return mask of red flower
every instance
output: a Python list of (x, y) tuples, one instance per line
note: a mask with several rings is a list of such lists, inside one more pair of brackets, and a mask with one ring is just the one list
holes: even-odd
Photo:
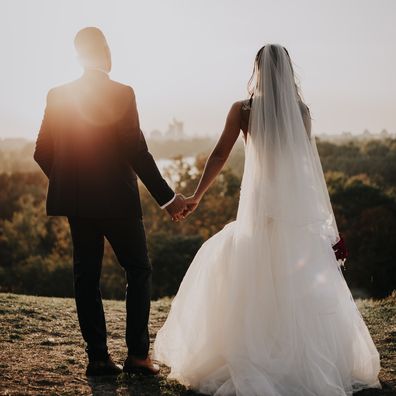
[(349, 253), (344, 240), (340, 233), (340, 239), (334, 246), (333, 244), (333, 249), (337, 260), (344, 260), (348, 257)]

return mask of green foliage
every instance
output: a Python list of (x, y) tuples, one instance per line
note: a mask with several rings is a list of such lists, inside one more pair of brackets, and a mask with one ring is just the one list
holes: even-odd
[(35, 171), (36, 172), (24, 173), (13, 173), (9, 174), (5, 173), (0, 173), (0, 219), (10, 219), (15, 212), (19, 209), (20, 204), (19, 199), (26, 194), (30, 194), (33, 199), (35, 204), (38, 205), (44, 201), (47, 183), (46, 178), (41, 172)]
[(182, 235), (171, 236), (163, 233), (159, 233), (150, 237), (148, 245), (150, 254), (150, 258), (153, 268), (153, 284), (152, 297), (156, 299), (161, 297), (175, 295), (183, 278), (183, 277), (196, 253), (203, 242), (202, 238), (198, 236), (180, 236)]
[[(344, 234), (350, 254), (343, 272), (355, 296), (381, 297), (391, 293), (396, 283), (396, 253), (394, 245), (396, 238), (396, 140), (387, 139), (360, 142), (351, 142), (342, 145), (318, 141), (318, 148), (340, 232)], [(0, 291), (57, 296), (73, 296), (72, 261), (72, 248), (67, 220), (60, 217), (46, 217), (45, 212), (45, 200), (47, 181), (40, 172), (0, 174)], [(153, 297), (157, 298), (175, 293), (185, 272), (202, 242), (214, 234), (236, 217), (243, 166), (243, 149), (236, 147), (226, 167), (205, 196), (197, 210), (182, 223), (173, 223), (165, 211), (159, 208), (145, 188), (141, 187), (141, 196), (150, 257), (153, 267)], [(195, 166), (191, 165), (181, 157), (176, 157), (165, 173), (176, 189), (188, 196), (193, 192), (204, 167), (206, 157), (197, 156)], [(124, 299), (126, 281), (124, 271), (118, 263), (110, 247), (106, 242), (102, 271), (101, 288), (104, 298)]]
[(336, 190), (331, 196), (340, 229), (344, 231), (344, 235), (350, 250), (351, 256), (346, 265), (345, 276), (350, 287), (355, 291), (355, 295), (382, 297), (391, 293), (396, 284), (396, 274), (395, 267), (396, 255), (394, 243), (396, 239), (396, 201), (377, 187), (368, 184), (369, 180), (363, 180), (355, 178), (349, 178), (343, 187)]
[(318, 149), (324, 171), (336, 171), (341, 172), (348, 177), (365, 174), (370, 178), (371, 182), (385, 189), (395, 191), (396, 183), (396, 139), (387, 139), (385, 140), (370, 140), (362, 143), (356, 142), (350, 142), (344, 145), (338, 145), (331, 143), (318, 141)]
[(11, 219), (1, 221), (0, 253), (0, 269), (1, 281), (0, 290), (10, 290), (35, 294), (58, 296), (70, 295), (72, 283), (71, 263), (70, 258), (71, 244), (66, 222), (64, 218), (45, 217), (44, 200), (37, 204), (33, 196), (28, 193), (21, 196), (18, 201), (19, 210), (14, 212)]

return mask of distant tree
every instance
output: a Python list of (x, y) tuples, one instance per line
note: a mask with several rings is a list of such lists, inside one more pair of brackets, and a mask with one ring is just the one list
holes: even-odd
[[(339, 229), (344, 235), (351, 255), (346, 263), (345, 276), (355, 295), (379, 297), (389, 294), (396, 285), (395, 268), (396, 259), (394, 243), (396, 239), (396, 139), (387, 138), (381, 139), (352, 140), (345, 144), (337, 144), (318, 140), (317, 144)], [(0, 290), (35, 294), (73, 296), (72, 263), (72, 251), (69, 228), (66, 219), (62, 217), (49, 217), (45, 216), (46, 177), (40, 172), (25, 172), (9, 173), (13, 162), (20, 164), (18, 155), (30, 155), (33, 145), (27, 145), (14, 156), (14, 148), (0, 155), (0, 169), (7, 167), (7, 173), (0, 173)], [(165, 210), (161, 210), (144, 187), (140, 186), (141, 197), (150, 256), (154, 270), (153, 292), (155, 297), (174, 293), (180, 280), (184, 274), (201, 243), (236, 218), (244, 158), (244, 151), (240, 141), (223, 171), (210, 188), (196, 211), (183, 222), (173, 223)], [(189, 195), (193, 193), (203, 170), (207, 154), (197, 156), (195, 164), (181, 156), (176, 157), (165, 173), (176, 191)], [(102, 273), (101, 288), (103, 297), (121, 299), (125, 297), (125, 272), (118, 263), (110, 246), (106, 242)], [(191, 140), (179, 144), (167, 143), (165, 150), (174, 153), (178, 151), (200, 152), (204, 145), (209, 152), (213, 145), (213, 140), (197, 140), (199, 146), (191, 148)], [(157, 142), (159, 151), (164, 142)]]
[(334, 190), (331, 197), (340, 231), (344, 234), (351, 257), (347, 260), (344, 273), (349, 285), (353, 290), (355, 295), (382, 297), (388, 295), (395, 289), (396, 281), (395, 265), (396, 261), (396, 251), (393, 243), (396, 239), (396, 201), (388, 196), (380, 189), (371, 185), (368, 181), (357, 178), (351, 178), (342, 186)]
[(150, 258), (153, 268), (153, 280), (152, 297), (155, 299), (167, 296), (175, 295), (185, 274), (197, 251), (203, 242), (203, 238), (196, 236), (169, 235), (167, 234), (159, 233), (150, 236), (148, 245), (150, 254)]
[(0, 273), (2, 281), (0, 290), (36, 294), (60, 296), (71, 295), (73, 286), (71, 275), (71, 262), (70, 258), (71, 248), (70, 239), (65, 219), (57, 217), (45, 217), (44, 201), (37, 205), (32, 195), (24, 194), (18, 201), (20, 211), (14, 212), (11, 219), (1, 221), (0, 226), (1, 230), (0, 243)]
[(15, 211), (20, 210), (20, 198), (24, 195), (29, 194), (33, 200), (33, 205), (39, 205), (44, 201), (47, 187), (47, 181), (45, 176), (39, 172), (19, 173), (20, 172), (8, 174), (6, 173), (0, 173), (0, 219), (10, 219)]

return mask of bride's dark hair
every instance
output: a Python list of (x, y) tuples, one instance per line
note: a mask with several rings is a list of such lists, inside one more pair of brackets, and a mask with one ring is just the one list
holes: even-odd
[[(257, 75), (260, 70), (260, 60), (266, 46), (263, 46), (257, 53), (255, 59), (252, 74), (248, 82), (247, 87), (248, 92), (251, 100), (253, 98), (254, 92), (255, 84), (257, 80)], [(300, 101), (303, 102), (302, 97), (300, 89), (298, 82), (298, 78), (296, 77), (291, 59), (289, 53), (285, 47), (282, 47), (286, 54), (289, 61), (291, 70), (294, 78), (295, 83), (296, 93)], [(276, 46), (272, 44), (267, 44), (270, 48), (270, 54), (275, 65), (276, 65), (278, 60), (278, 56), (276, 50)]]

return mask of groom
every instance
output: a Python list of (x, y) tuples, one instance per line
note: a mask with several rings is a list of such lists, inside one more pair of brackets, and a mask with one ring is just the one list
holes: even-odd
[(49, 179), (47, 202), (47, 215), (68, 216), (73, 244), (73, 267), (75, 296), (78, 318), (89, 361), (85, 375), (115, 375), (123, 370), (112, 361), (107, 348), (106, 326), (99, 285), (105, 238), (109, 241), (121, 266), (125, 269), (127, 279), (126, 302), (127, 317), (126, 330), (126, 341), (128, 352), (123, 368), (124, 372), (142, 372), (148, 374), (158, 374), (159, 368), (148, 358), (149, 340), (148, 324), (150, 305), (151, 266), (148, 257), (137, 180), (138, 176), (161, 207), (166, 209), (174, 221), (178, 220), (186, 206), (182, 196), (173, 192), (161, 175), (148, 148), (140, 127), (134, 92), (131, 87), (110, 80), (108, 74), (111, 69), (111, 54), (103, 33), (98, 28), (88, 27), (78, 32), (74, 42), (84, 73), (80, 79), (50, 90), (47, 97), (46, 109), (36, 144), (34, 158)]

